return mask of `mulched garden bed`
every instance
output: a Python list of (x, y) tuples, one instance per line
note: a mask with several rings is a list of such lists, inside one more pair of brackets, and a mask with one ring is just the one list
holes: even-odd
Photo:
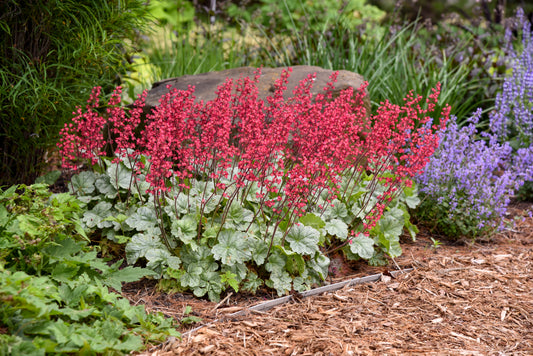
[[(161, 345), (156, 345), (141, 355), (163, 356), (180, 355), (392, 355), (400, 354), (421, 355), (533, 355), (533, 218), (527, 217), (513, 228), (487, 242), (468, 243), (447, 241), (437, 236), (443, 244), (435, 250), (429, 233), (421, 232), (415, 242), (403, 241), (403, 255), (386, 268), (371, 267), (361, 262), (342, 265), (343, 274), (331, 282), (379, 273), (384, 273), (378, 282), (345, 287), (341, 290), (307, 298), (299, 298), (264, 312), (249, 312), (237, 317), (227, 315), (278, 296), (263, 292), (255, 296), (231, 295), (219, 304), (195, 298), (191, 295), (158, 293), (151, 282), (131, 284), (124, 289), (124, 295), (134, 303), (144, 303), (148, 311), (159, 311), (179, 319), (183, 318), (186, 306), (192, 307), (192, 315), (201, 317), (203, 322), (182, 328), (183, 340), (172, 339)], [(411, 272), (389, 277), (388, 270), (414, 268)], [(522, 204), (513, 213), (524, 216), (524, 210), (533, 208), (531, 204)]]

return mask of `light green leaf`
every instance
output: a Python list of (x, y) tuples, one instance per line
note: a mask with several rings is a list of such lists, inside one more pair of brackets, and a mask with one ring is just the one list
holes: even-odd
[(270, 279), (266, 281), (267, 286), (274, 288), (277, 292), (279, 297), (292, 289), (292, 279), (290, 275), (285, 271), (275, 271), (270, 275)]
[(196, 215), (188, 214), (177, 220), (172, 220), (171, 233), (172, 235), (181, 241), (186, 244), (190, 244), (197, 236), (197, 232), (198, 222), (195, 216)]
[(110, 181), (110, 177), (107, 175), (101, 175), (96, 179), (95, 184), (96, 187), (100, 193), (105, 195), (107, 199), (112, 199), (116, 197), (118, 193), (117, 189), (112, 185)]
[(205, 216), (205, 214), (209, 214), (212, 212), (217, 208), (220, 201), (221, 197), (220, 195), (215, 195), (209, 194), (207, 199), (206, 197), (205, 200), (202, 204), (202, 197), (200, 196), (196, 197), (197, 204), (198, 208), (203, 208), (203, 212)]
[(254, 213), (251, 211), (242, 207), (238, 201), (234, 200), (229, 209), (227, 217), (224, 225), (228, 228), (239, 229), (243, 224), (250, 223), (253, 219)]
[(286, 240), (289, 244), (292, 250), (297, 253), (302, 254), (311, 255), (318, 250), (318, 244), (320, 236), (319, 232), (313, 228), (309, 226), (304, 226), (303, 224), (299, 224), (292, 227), (287, 235)]
[(252, 258), (249, 249), (248, 239), (245, 238), (245, 234), (241, 232), (236, 232), (232, 230), (225, 230), (219, 233), (218, 242), (212, 249), (213, 257), (217, 260), (226, 265), (231, 266), (237, 263), (242, 263)]
[(326, 256), (319, 252), (317, 252), (313, 258), (306, 262), (307, 266), (307, 270), (310, 275), (316, 274), (320, 280), (325, 280), (328, 274), (330, 259)]
[(133, 172), (124, 165), (124, 164), (120, 162), (118, 163), (111, 163), (109, 167), (108, 167), (106, 171), (108, 176), (109, 176), (111, 185), (117, 190), (121, 188), (125, 189), (129, 189), (133, 182), (134, 177), (133, 176)]
[(358, 235), (351, 239), (350, 247), (350, 251), (355, 254), (359, 255), (362, 259), (368, 259), (372, 257), (374, 253), (374, 241), (370, 238), (361, 233), (358, 234)]
[[(380, 232), (389, 240), (397, 240), (402, 233), (403, 229), (403, 215), (400, 220), (391, 215), (385, 215), (379, 220), (378, 224)], [(403, 214), (403, 212), (399, 211)]]
[(70, 191), (74, 193), (79, 196), (90, 195), (95, 191), (95, 174), (90, 171), (85, 171), (73, 176), (71, 180), (71, 184), (68, 185)]
[(239, 281), (234, 277), (237, 277), (237, 275), (229, 271), (226, 271), (226, 272), (220, 275), (221, 278), (221, 282), (225, 284), (226, 283), (230, 286), (238, 293), (239, 289)]
[(338, 200), (339, 199), (334, 199), (328, 206), (325, 213), (327, 216), (333, 219), (342, 219), (347, 217), (348, 216), (348, 212), (345, 204)]
[(405, 187), (403, 191), (404, 199), (403, 199), (405, 203), (410, 209), (414, 209), (419, 205), (421, 201), (419, 197), (418, 196), (418, 190), (415, 184), (411, 187)]
[(142, 206), (134, 212), (126, 221), (126, 222), (130, 227), (139, 231), (145, 231), (156, 228), (158, 224), (157, 216), (154, 208), (146, 206)]
[(122, 282), (127, 283), (137, 281), (146, 276), (156, 276), (158, 274), (148, 269), (136, 267), (128, 266), (127, 267), (109, 274), (105, 277), (104, 283), (109, 286), (120, 292), (121, 292)]
[(248, 291), (254, 294), (255, 294), (257, 290), (263, 283), (263, 282), (254, 271), (248, 271), (246, 278), (243, 283), (242, 289), (246, 291)]
[(258, 266), (262, 266), (264, 263), (267, 256), (268, 250), (268, 242), (265, 241), (261, 239), (253, 238), (250, 241), (251, 247), (251, 251), (253, 260)]
[(268, 261), (265, 266), (266, 270), (272, 273), (276, 271), (281, 273), (285, 268), (286, 261), (286, 257), (278, 252), (273, 252), (276, 250), (273, 250), (268, 259)]
[(309, 226), (317, 230), (319, 230), (325, 226), (325, 224), (323, 220), (319, 217), (312, 213), (308, 213), (299, 219), (302, 224), (306, 226)]
[(140, 258), (145, 256), (147, 252), (152, 249), (165, 249), (165, 247), (158, 237), (148, 234), (139, 233), (133, 236), (131, 240), (126, 246), (125, 251), (128, 264), (132, 265)]
[(340, 239), (343, 240), (347, 239), (348, 233), (348, 225), (341, 220), (337, 219), (331, 219), (333, 220), (327, 222), (325, 226), (326, 231), (331, 235), (336, 236)]
[(86, 212), (83, 216), (82, 220), (88, 228), (92, 228), (97, 227), (99, 228), (112, 227), (114, 223), (110, 221), (106, 221), (106, 219), (111, 213), (112, 208), (112, 204), (108, 202), (102, 201), (94, 206), (94, 208)]
[[(146, 267), (151, 269), (159, 274), (161, 274), (165, 268), (169, 264), (168, 262), (171, 257), (176, 257), (171, 255), (169, 251), (165, 248), (160, 248), (158, 249), (150, 249), (145, 252), (144, 257), (148, 260)], [(173, 261), (174, 263), (177, 261)]]

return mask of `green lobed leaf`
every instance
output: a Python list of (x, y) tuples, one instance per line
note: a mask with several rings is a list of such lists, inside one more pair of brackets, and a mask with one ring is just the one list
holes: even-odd
[(318, 244), (320, 236), (319, 232), (313, 228), (309, 226), (305, 226), (302, 224), (297, 224), (291, 228), (287, 235), (286, 240), (289, 244), (292, 250), (297, 253), (302, 254), (311, 255), (318, 250)]
[(125, 222), (132, 228), (138, 231), (147, 231), (158, 227), (158, 221), (155, 209), (151, 207), (146, 206), (142, 206), (136, 210)]
[(130, 189), (132, 186), (134, 177), (133, 176), (133, 172), (128, 168), (121, 162), (117, 163), (111, 163), (107, 169), (106, 172), (109, 177), (110, 184), (118, 191), (120, 188), (125, 189)]
[(335, 218), (329, 221), (325, 224), (325, 228), (328, 233), (329, 234), (337, 237), (342, 240), (345, 240), (348, 236), (348, 225), (341, 220)]
[(106, 218), (111, 215), (112, 208), (112, 204), (106, 201), (102, 201), (97, 204), (90, 210), (85, 212), (82, 218), (82, 220), (88, 228), (92, 228), (96, 227), (101, 228), (108, 227), (112, 227), (113, 223), (110, 221), (106, 221)]
[(364, 259), (368, 259), (372, 257), (374, 253), (374, 241), (370, 238), (361, 233), (351, 239), (350, 246), (350, 251)]
[(190, 244), (197, 236), (198, 221), (195, 215), (189, 214), (184, 216), (179, 219), (173, 219), (171, 227), (171, 234), (185, 244)]
[(118, 190), (111, 184), (110, 177), (107, 175), (101, 175), (95, 180), (95, 185), (98, 190), (101, 194), (105, 195), (106, 198), (111, 199), (115, 198), (118, 194)]
[(312, 227), (313, 228), (317, 230), (319, 230), (325, 226), (325, 224), (323, 220), (319, 217), (312, 213), (307, 213), (306, 215), (302, 216), (299, 220), (303, 225)]
[(242, 263), (250, 259), (251, 259), (251, 253), (249, 249), (248, 239), (246, 238), (246, 234), (242, 232), (238, 232), (231, 230), (224, 230), (219, 233), (218, 242), (212, 249), (213, 257), (217, 260), (226, 265), (231, 266), (237, 263)]
[(160, 249), (164, 251), (165, 247), (159, 238), (159, 237), (149, 233), (138, 233), (132, 237), (131, 241), (127, 244), (125, 249), (127, 261), (130, 265), (134, 264), (139, 258), (144, 257), (149, 250), (154, 249)]
[(277, 292), (278, 296), (281, 296), (292, 289), (292, 279), (287, 271), (278, 271), (276, 270), (270, 274), (270, 278), (266, 282), (267, 286), (274, 288)]
[(92, 194), (95, 190), (95, 183), (96, 177), (94, 172), (88, 171), (85, 171), (73, 176), (69, 185), (69, 190), (79, 196), (84, 196)]

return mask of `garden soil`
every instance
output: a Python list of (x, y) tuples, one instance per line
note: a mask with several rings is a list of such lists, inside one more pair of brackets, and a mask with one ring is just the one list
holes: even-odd
[[(199, 316), (203, 321), (179, 329), (183, 336), (181, 340), (173, 338), (160, 345), (154, 345), (142, 354), (148, 356), (197, 355), (460, 355), (533, 355), (533, 218), (526, 217), (525, 210), (533, 208), (530, 203), (512, 208), (517, 224), (487, 241), (478, 240), (474, 243), (451, 241), (423, 230), (414, 242), (406, 238), (402, 242), (404, 254), (386, 267), (371, 267), (361, 262), (347, 264), (341, 260), (335, 261), (339, 271), (330, 283), (369, 275), (382, 274), (377, 282), (348, 286), (339, 290), (304, 298), (293, 297), (291, 301), (262, 312), (248, 311), (248, 307), (278, 297), (263, 290), (255, 296), (240, 294), (227, 294), (222, 303), (214, 303), (185, 294), (169, 294), (157, 292), (153, 284), (148, 281), (127, 285), (123, 294), (134, 304), (145, 304), (148, 311), (158, 311), (181, 320), (188, 316)], [(390, 271), (410, 269), (414, 270), (392, 276)], [(243, 309), (246, 314), (236, 317), (227, 315)], [(439, 240), (443, 244), (435, 248), (431, 238)], [(192, 312), (186, 315), (187, 306), (191, 306)]]

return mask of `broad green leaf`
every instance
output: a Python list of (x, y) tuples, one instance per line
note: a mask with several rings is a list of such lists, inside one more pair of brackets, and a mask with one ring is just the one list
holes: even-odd
[(100, 193), (105, 195), (107, 199), (112, 199), (116, 197), (118, 193), (118, 190), (112, 185), (110, 181), (110, 177), (107, 175), (101, 175), (96, 179), (95, 184), (96, 187)]
[(131, 241), (127, 244), (125, 249), (127, 261), (129, 265), (133, 265), (140, 257), (144, 257), (147, 252), (152, 249), (163, 249), (165, 248), (163, 244), (158, 237), (153, 236), (152, 234), (148, 234), (138, 233), (132, 237)]
[(16, 191), (18, 187), (17, 185), (14, 185), (3, 191), (0, 190), (1, 191), (0, 196), (0, 200), (1, 200), (12, 197)]
[(419, 197), (418, 196), (418, 190), (415, 184), (412, 187), (408, 187), (404, 188), (403, 193), (404, 199), (403, 199), (405, 203), (410, 209), (414, 209), (419, 205), (421, 201)]
[(129, 189), (133, 184), (133, 172), (124, 165), (124, 164), (120, 162), (118, 163), (113, 163), (108, 167), (106, 171), (108, 176), (109, 176), (111, 185), (117, 190), (121, 189)]
[(239, 289), (239, 281), (234, 278), (238, 276), (230, 271), (226, 271), (226, 272), (220, 275), (221, 279), (221, 282), (225, 284), (226, 283), (230, 286), (238, 293)]
[(96, 178), (94, 173), (90, 171), (85, 171), (73, 176), (71, 179), (71, 184), (68, 185), (70, 191), (74, 193), (79, 196), (88, 195), (92, 194), (95, 190), (95, 182)]
[(130, 227), (139, 231), (145, 231), (156, 228), (158, 224), (157, 216), (154, 208), (145, 206), (142, 206), (134, 212), (126, 221), (126, 222)]
[(221, 271), (224, 272), (228, 271), (234, 273), (239, 281), (243, 280), (246, 276), (248, 272), (248, 269), (245, 263), (237, 263), (231, 266), (225, 265), (222, 266)]
[(311, 255), (318, 250), (318, 244), (320, 236), (319, 232), (313, 228), (309, 226), (304, 226), (303, 224), (299, 224), (292, 227), (287, 235), (286, 240), (289, 244), (292, 250), (297, 253), (302, 254)]
[(265, 266), (266, 270), (272, 273), (277, 271), (277, 272), (281, 273), (281, 271), (284, 271), (286, 262), (286, 256), (281, 255), (278, 251), (274, 252), (276, 250), (273, 250), (273, 251), (268, 258), (268, 261)]
[(48, 173), (37, 178), (35, 182), (36, 183), (43, 183), (49, 185), (53, 185), (61, 175), (61, 171), (57, 170)]
[(337, 237), (342, 240), (346, 239), (348, 235), (348, 225), (341, 220), (337, 219), (332, 219), (326, 223), (325, 228), (329, 235), (337, 236)]
[(319, 281), (318, 279), (317, 283), (322, 280), (325, 280), (328, 274), (330, 259), (326, 256), (319, 252), (317, 252), (313, 258), (306, 262), (307, 268), (306, 273), (310, 275), (314, 275), (318, 276)]
[(181, 241), (186, 244), (190, 244), (197, 236), (198, 222), (195, 215), (189, 214), (184, 216), (179, 219), (175, 219), (172, 221), (171, 232), (172, 235)]
[(156, 276), (158, 274), (148, 269), (136, 267), (128, 266), (122, 269), (106, 275), (104, 283), (109, 286), (120, 292), (121, 292), (122, 282), (127, 283), (137, 281), (146, 276)]
[(23, 233), (32, 236), (30, 237), (35, 237), (42, 234), (42, 226), (45, 222), (38, 216), (27, 214), (17, 216), (18, 226)]
[(361, 233), (358, 234), (358, 235), (351, 239), (350, 245), (350, 249), (352, 253), (356, 254), (364, 259), (368, 259), (372, 257), (374, 253), (374, 241), (370, 238)]
[(206, 198), (205, 197), (203, 203), (202, 201), (202, 197), (200, 196), (196, 197), (196, 201), (197, 203), (198, 209), (203, 208), (203, 211), (204, 215), (209, 214), (215, 210), (218, 206), (219, 203), (221, 199), (221, 197), (222, 196), (209, 194)]
[(270, 279), (265, 282), (269, 287), (274, 288), (277, 292), (279, 297), (292, 289), (292, 279), (288, 272), (284, 271), (275, 271), (270, 274)]
[(302, 275), (304, 273), (305, 269), (305, 262), (302, 256), (298, 254), (293, 254), (289, 256), (287, 256), (286, 268), (289, 273), (294, 276)]
[(252, 258), (258, 266), (262, 266), (264, 263), (267, 256), (268, 250), (268, 242), (261, 239), (255, 238), (251, 238), (250, 242), (251, 246), (251, 250)]
[(306, 226), (309, 226), (317, 230), (319, 230), (325, 226), (325, 224), (323, 220), (319, 217), (312, 213), (308, 213), (299, 219), (302, 224)]
[(397, 240), (402, 233), (403, 229), (403, 215), (400, 220), (390, 215), (385, 215), (379, 220), (378, 224), (380, 232), (384, 234), (385, 238), (392, 240)]
[(168, 266), (168, 260), (172, 257), (176, 257), (171, 255), (169, 251), (165, 248), (160, 248), (158, 249), (151, 249), (146, 252), (144, 256), (148, 261), (146, 267), (158, 273), (159, 274), (163, 273), (164, 269)]
[(385, 252), (389, 254), (390, 256), (394, 258), (399, 256), (402, 254), (402, 250), (400, 244), (398, 240), (388, 239), (387, 239), (381, 234), (380, 233), (379, 241), (383, 248)]
[(88, 228), (98, 227), (98, 228), (113, 227), (113, 222), (104, 220), (111, 214), (112, 204), (108, 202), (102, 201), (94, 206), (94, 208), (86, 212), (83, 216), (82, 220)]
[(174, 198), (166, 198), (167, 204), (164, 209), (166, 213), (170, 216), (184, 215), (189, 213), (194, 214), (196, 213), (196, 207), (192, 202), (186, 194), (180, 193)]
[(183, 260), (183, 265), (188, 267), (199, 266), (203, 270), (216, 271), (219, 267), (218, 263), (214, 260), (212, 252), (209, 247), (204, 245), (200, 245), (196, 250), (192, 250), (191, 246), (186, 246), (180, 250), (180, 255), (182, 262)]
[(348, 216), (348, 212), (345, 204), (338, 200), (339, 199), (334, 199), (328, 206), (325, 213), (327, 216), (333, 219), (342, 219), (347, 217)]
[(228, 228), (239, 229), (243, 224), (247, 223), (246, 225), (250, 223), (253, 219), (254, 213), (251, 211), (242, 207), (238, 201), (234, 200), (229, 209), (227, 217), (224, 225)]
[(242, 289), (246, 291), (248, 291), (254, 294), (255, 294), (257, 290), (263, 283), (263, 282), (254, 271), (249, 271), (243, 283)]
[(243, 263), (251, 258), (251, 254), (249, 250), (248, 239), (245, 238), (245, 234), (241, 232), (236, 232), (232, 230), (225, 230), (219, 233), (218, 242), (212, 249), (213, 257), (217, 260), (226, 265), (231, 266), (236, 263)]

